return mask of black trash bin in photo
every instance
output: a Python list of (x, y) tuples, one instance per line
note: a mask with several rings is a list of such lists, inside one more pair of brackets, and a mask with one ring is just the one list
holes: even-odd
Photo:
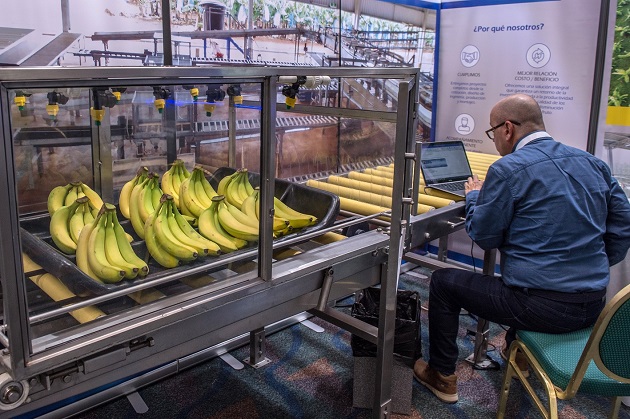
[[(420, 298), (417, 292), (398, 290), (396, 297), (396, 312), (394, 338), (392, 382), (392, 413), (411, 414), (411, 398), (413, 375), (413, 366), (416, 360), (421, 358), (420, 319)], [(351, 345), (354, 361), (353, 407), (369, 408), (373, 406), (374, 383), (377, 345), (355, 335), (351, 335)], [(374, 326), (378, 326), (380, 306), (380, 288), (371, 287), (363, 290), (362, 295), (352, 306), (351, 315), (356, 318)]]

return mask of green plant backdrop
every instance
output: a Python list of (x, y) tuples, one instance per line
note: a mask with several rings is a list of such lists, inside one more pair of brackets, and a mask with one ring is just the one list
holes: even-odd
[(626, 107), (630, 106), (630, 0), (618, 0), (618, 4), (616, 18), (615, 34), (613, 48), (612, 69), (609, 98), (609, 106), (622, 106)]

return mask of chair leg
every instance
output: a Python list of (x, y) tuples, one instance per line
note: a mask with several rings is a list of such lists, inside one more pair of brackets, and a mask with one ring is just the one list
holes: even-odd
[(506, 365), (506, 369), (501, 389), (500, 398), (497, 414), (497, 419), (504, 419), (508, 396), (511, 382), (515, 374), (514, 368), (512, 367), (511, 363), (507, 362)]
[[(558, 419), (557, 404), (557, 396), (555, 388), (553, 384), (540, 365), (524, 344), (517, 340), (512, 343), (509, 354), (508, 362), (510, 366), (514, 371), (514, 376), (519, 380), (530, 397), (544, 418), (549, 419)], [(546, 407), (541, 399), (537, 394), (532, 385), (518, 368), (515, 360), (517, 351), (521, 351), (527, 359), (529, 365), (544, 388), (547, 395), (548, 406)]]
[(614, 396), (612, 409), (609, 416), (610, 419), (617, 419), (619, 415), (620, 407), (622, 398), (618, 396), (619, 397), (615, 397)]

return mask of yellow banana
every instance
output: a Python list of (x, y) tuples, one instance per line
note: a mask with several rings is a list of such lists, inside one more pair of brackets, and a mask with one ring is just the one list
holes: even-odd
[(199, 255), (195, 249), (179, 241), (173, 234), (168, 225), (167, 214), (168, 216), (168, 206), (163, 202), (155, 212), (157, 214), (154, 221), (153, 230), (157, 243), (166, 251), (181, 261), (185, 262), (189, 262), (196, 259)]
[(108, 210), (103, 217), (106, 217), (105, 226), (105, 244), (104, 244), (106, 259), (111, 265), (119, 267), (126, 272), (125, 273), (124, 277), (128, 279), (133, 279), (138, 276), (139, 269), (134, 265), (126, 261), (122, 255), (118, 244), (113, 226), (113, 217), (116, 217), (115, 210)]
[(221, 225), (229, 234), (233, 236), (249, 242), (253, 242), (258, 241), (259, 233), (258, 228), (243, 224), (239, 220), (235, 219), (230, 210), (225, 202), (220, 202), (217, 211), (217, 217)]
[(84, 226), (87, 225), (91, 224), (94, 220), (95, 218), (90, 210), (89, 205), (84, 208), (83, 217), (84, 220), (83, 221)]
[(259, 220), (254, 217), (250, 217), (244, 213), (236, 207), (228, 202), (225, 204), (230, 212), (234, 218), (242, 224), (253, 228), (258, 229), (259, 227)]
[(259, 219), (258, 214), (256, 210), (257, 200), (255, 194), (252, 194), (243, 200), (242, 207), (239, 209), (249, 217), (253, 219)]
[[(220, 247), (215, 243), (202, 236), (198, 233), (182, 218), (172, 200), (170, 200), (167, 216), (168, 227), (176, 238), (183, 243), (196, 249), (200, 256), (215, 255), (220, 254)], [(180, 219), (178, 223), (178, 215)]]
[(163, 249), (157, 241), (155, 236), (154, 229), (153, 230), (155, 220), (158, 213), (156, 212), (150, 215), (146, 222), (144, 227), (145, 229), (143, 234), (146, 237), (145, 242), (148, 251), (151, 256), (157, 263), (166, 268), (173, 268), (178, 266), (181, 264), (180, 260)]
[(128, 235), (120, 224), (115, 214), (112, 214), (112, 224), (118, 248), (125, 261), (135, 266), (138, 270), (138, 275), (142, 277), (146, 276), (148, 274), (149, 270), (148, 266), (144, 260), (137, 256), (128, 238)]
[(246, 179), (248, 180), (248, 178), (247, 169), (242, 169), (240, 176), (238, 177), (237, 190), (240, 198), (241, 204), (244, 199), (248, 196), (249, 196), (247, 189), (245, 185)]
[(101, 212), (100, 217), (95, 220), (93, 229), (90, 234), (88, 242), (88, 252), (87, 257), (89, 266), (95, 275), (101, 280), (106, 283), (116, 283), (123, 279), (125, 272), (122, 268), (113, 265), (107, 260), (105, 246), (105, 236), (106, 234), (105, 225), (107, 217), (105, 212)]
[(163, 192), (172, 196), (176, 199), (178, 198), (178, 190), (176, 191), (173, 185), (174, 177), (176, 177), (175, 173), (176, 169), (175, 163), (173, 163), (169, 169), (162, 176), (160, 185)]
[(88, 197), (91, 207), (99, 209), (103, 206), (103, 201), (96, 191), (94, 191), (91, 187), (81, 182), (79, 184), (81, 192)]
[[(175, 171), (175, 176), (173, 176), (173, 187), (178, 196), (179, 195), (179, 191), (182, 183), (186, 178), (190, 177), (190, 174), (185, 167), (183, 161), (180, 160), (178, 164), (176, 164)], [(175, 201), (176, 203), (179, 201)]]
[[(212, 198), (211, 213), (210, 211), (211, 216), (206, 219), (205, 222), (210, 223), (210, 227), (222, 236), (230, 240), (237, 249), (245, 248), (248, 244), (247, 241), (233, 236), (226, 231), (222, 226), (218, 219), (218, 209), (219, 205), (225, 202), (223, 196), (216, 196)], [(200, 233), (202, 228), (199, 225)]]
[(96, 224), (96, 223), (93, 219), (93, 222), (85, 225), (80, 234), (79, 239), (77, 243), (76, 256), (75, 260), (77, 265), (80, 270), (93, 279), (98, 282), (103, 282), (93, 271), (90, 266), (88, 261), (89, 245), (89, 239), (92, 232)]
[(279, 199), (276, 197), (274, 197), (274, 209), (277, 216), (287, 219), (289, 223), (294, 229), (301, 228), (311, 225), (315, 224), (317, 222), (317, 218), (315, 216), (299, 212), (291, 208)]
[(84, 216), (85, 212), (90, 213), (90, 208), (88, 202), (88, 197), (84, 196), (76, 200), (81, 203), (70, 217), (69, 222), (69, 230), (72, 240), (77, 244), (80, 233), (81, 229), (85, 226), (85, 218)]
[[(184, 214), (193, 216), (198, 218), (201, 213), (205, 208), (202, 207), (197, 196), (195, 195), (194, 186), (192, 182), (192, 176), (183, 181), (180, 187), (180, 201), (181, 209)], [(186, 213), (187, 210), (189, 214)]]
[(245, 176), (243, 177), (243, 181), (247, 195), (247, 196), (251, 195), (254, 191), (254, 187), (253, 186), (249, 180), (249, 177), (247, 173), (247, 169), (243, 169), (245, 172)]
[(58, 209), (64, 206), (66, 196), (71, 188), (73, 188), (73, 184), (69, 184), (62, 186), (58, 186), (52, 189), (48, 195), (47, 204), (48, 211), (51, 216), (57, 209)]
[(205, 178), (201, 169), (199, 168), (194, 168), (191, 177), (191, 181), (193, 185), (196, 197), (198, 198), (200, 206), (205, 209), (209, 207), (211, 203), (211, 196), (208, 196), (201, 180), (201, 178)]
[(75, 202), (78, 197), (78, 192), (79, 184), (77, 183), (72, 183), (72, 187), (73, 188), (69, 189), (64, 201), (64, 206), (68, 206)]
[[(249, 197), (243, 202), (243, 207), (247, 206), (247, 211), (242, 211), (248, 214), (252, 214), (252, 210), (254, 215), (258, 220), (260, 218), (259, 197), (259, 190), (257, 187)], [(285, 234), (292, 230), (292, 226), (289, 230), (290, 225), (289, 221), (285, 218), (274, 214), (272, 230), (276, 233), (280, 233)]]
[(136, 233), (140, 238), (144, 239), (144, 221), (141, 217), (140, 212), (140, 204), (139, 195), (142, 190), (144, 186), (149, 180), (147, 177), (142, 183), (136, 185), (133, 189), (130, 196), (129, 203), (129, 210), (130, 220), (133, 228)]
[(227, 253), (238, 250), (238, 248), (232, 239), (226, 235), (229, 234), (222, 229), (220, 230), (217, 228), (216, 217), (212, 208), (208, 208), (202, 212), (199, 218), (199, 232), (206, 238), (217, 244), (222, 252)]
[(81, 204), (75, 200), (72, 204), (60, 208), (51, 216), (49, 230), (53, 241), (58, 248), (63, 252), (67, 254), (75, 254), (77, 246), (75, 241), (72, 238), (69, 229), (69, 222), (71, 217), (79, 206)]
[(234, 172), (233, 174), (223, 177), (219, 182), (216, 191), (218, 195), (222, 195), (225, 196), (226, 190), (226, 188), (230, 182), (234, 179), (238, 172)]
[(142, 190), (138, 194), (139, 204), (138, 208), (139, 214), (143, 222), (144, 222), (153, 211), (155, 211), (156, 206), (154, 206), (154, 195), (153, 190), (157, 188), (159, 195), (157, 201), (157, 205), (159, 205), (159, 197), (161, 197), (161, 191), (159, 191), (158, 182), (158, 178), (156, 174), (150, 173), (148, 176), (148, 182), (144, 183)]
[(129, 210), (131, 193), (136, 184), (141, 183), (145, 180), (149, 171), (147, 167), (141, 167), (137, 172), (134, 178), (124, 184), (123, 188), (121, 190), (119, 198), (119, 208), (121, 213), (126, 219), (130, 219)]
[(210, 200), (215, 196), (217, 195), (217, 193), (214, 189), (210, 183), (206, 178), (204, 173), (202, 172), (200, 176), (200, 181), (206, 194)]
[(242, 204), (242, 198), (239, 190), (240, 178), (243, 173), (239, 171), (236, 175), (232, 180), (225, 188), (225, 200), (229, 203), (238, 208), (240, 208)]

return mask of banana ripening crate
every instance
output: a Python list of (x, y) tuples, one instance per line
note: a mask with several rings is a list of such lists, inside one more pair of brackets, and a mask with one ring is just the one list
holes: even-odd
[[(76, 265), (74, 255), (67, 255), (57, 249), (50, 237), (49, 228), (50, 216), (22, 220), (20, 230), (23, 251), (46, 271), (57, 277), (77, 296), (85, 297), (102, 295), (143, 282), (147, 282), (188, 270), (193, 267), (220, 261), (222, 256), (210, 256), (173, 268), (167, 269), (156, 263), (152, 258), (148, 258), (149, 273), (146, 277), (130, 280), (124, 279), (115, 284), (99, 283), (82, 272)], [(316, 216), (319, 222), (274, 240), (274, 242), (281, 242), (299, 235), (328, 227), (334, 223), (339, 213), (340, 204), (337, 196), (331, 193), (276, 178), (275, 187), (275, 196), (295, 210)], [(119, 214), (118, 217), (124, 229), (135, 238), (132, 246), (139, 257), (146, 259), (147, 251), (145, 243), (136, 236), (129, 222)], [(237, 171), (231, 168), (220, 168), (208, 179), (215, 190), (220, 179)], [(260, 186), (260, 176), (255, 173), (248, 173), (251, 184), (255, 187)], [(251, 247), (228, 254), (232, 256), (238, 252), (249, 251)]]

